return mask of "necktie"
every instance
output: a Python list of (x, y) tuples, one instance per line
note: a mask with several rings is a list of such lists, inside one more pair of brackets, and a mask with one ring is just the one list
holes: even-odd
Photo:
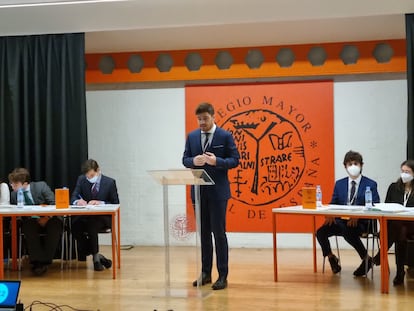
[(350, 195), (349, 202), (350, 200), (350, 205), (355, 205), (355, 195), (356, 187), (356, 183), (353, 179), (353, 181), (351, 181), (352, 186), (351, 187)]
[(29, 196), (28, 191), (23, 191), (25, 203), (25, 205), (32, 205), (34, 204), (32, 200)]
[(204, 133), (205, 137), (205, 139), (203, 145), (203, 152), (205, 152), (209, 144), (209, 137), (210, 133)]
[(91, 193), (93, 198), (95, 198), (97, 196), (98, 192), (98, 188), (97, 183), (94, 183), (92, 186)]

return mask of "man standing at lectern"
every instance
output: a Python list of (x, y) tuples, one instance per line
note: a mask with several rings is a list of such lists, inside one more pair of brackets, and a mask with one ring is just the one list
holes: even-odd
[[(209, 103), (200, 103), (195, 112), (200, 128), (189, 133), (186, 142), (182, 161), (184, 166), (188, 168), (201, 169), (205, 170), (215, 183), (214, 185), (204, 186), (200, 186), (201, 230), (202, 272), (198, 280), (193, 282), (193, 286), (197, 286), (197, 282), (202, 285), (211, 283), (211, 276), (213, 257), (213, 251), (212, 234), (214, 236), (218, 274), (218, 279), (212, 286), (213, 290), (219, 290), (227, 287), (228, 265), (228, 245), (226, 233), (226, 212), (228, 199), (231, 197), (228, 176), (228, 169), (234, 168), (238, 165), (240, 156), (231, 134), (223, 129), (217, 126), (214, 121), (214, 107)], [(192, 190), (193, 202), (194, 200), (193, 192)]]

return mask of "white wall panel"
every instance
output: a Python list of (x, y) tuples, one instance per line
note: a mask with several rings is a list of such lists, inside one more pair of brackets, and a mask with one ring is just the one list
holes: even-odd
[[(122, 244), (147, 245), (163, 245), (162, 187), (154, 182), (146, 171), (157, 169), (182, 168), (181, 159), (185, 141), (185, 97), (183, 88), (150, 89), (103, 91), (88, 91), (87, 98), (89, 156), (98, 161), (104, 173), (117, 180), (122, 208), (121, 216)], [(378, 182), (381, 199), (385, 199), (387, 186), (398, 177), (400, 163), (405, 159), (406, 145), (406, 80), (386, 80), (382, 81), (335, 82), (334, 86), (335, 150), (335, 177), (340, 178), (346, 175), (342, 163), (344, 154), (351, 149), (361, 152), (364, 158), (365, 164), (363, 173)], [(271, 234), (229, 233), (229, 243), (231, 247), (272, 247)], [(170, 219), (185, 213), (185, 187), (170, 187)], [(278, 241), (281, 247), (312, 247), (310, 236), (302, 235), (279, 235)], [(194, 235), (190, 239), (183, 241), (171, 238), (171, 244), (185, 245), (194, 243)], [(331, 194), (324, 193), (325, 198)]]

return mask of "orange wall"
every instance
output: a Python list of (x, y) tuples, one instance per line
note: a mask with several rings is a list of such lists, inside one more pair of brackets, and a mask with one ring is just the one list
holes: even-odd
[[(240, 48), (193, 50), (170, 51), (136, 52), (101, 54), (86, 54), (85, 58), (87, 63), (86, 80), (88, 84), (139, 82), (178, 81), (186, 81), (249, 78), (296, 77), (315, 77), (341, 75), (379, 73), (402, 73), (406, 71), (406, 46), (405, 39), (393, 40), (359, 42), (315, 44), (284, 46), (250, 47)], [(308, 59), (308, 54), (313, 47), (322, 47), (326, 54), (326, 61), (320, 66), (313, 66)], [(341, 53), (344, 47), (350, 45), (358, 49), (359, 57), (355, 64), (344, 64), (341, 58)], [(373, 55), (378, 44), (387, 44), (392, 50), (392, 58), (387, 62), (378, 62)], [(276, 60), (277, 56), (281, 49), (290, 49), (296, 58), (290, 67), (281, 67)], [(217, 68), (216, 61), (217, 54), (223, 51), (230, 53), (234, 61), (228, 70)], [(263, 62), (259, 68), (250, 69), (246, 62), (249, 51), (259, 51), (263, 57)], [(202, 64), (199, 70), (190, 72), (185, 63), (189, 53), (197, 53), (202, 59)], [(168, 54), (173, 63), (169, 71), (160, 72), (157, 66), (157, 61), (160, 55)], [(142, 58), (143, 66), (139, 73), (132, 73), (128, 67), (128, 62), (133, 55)], [(113, 70), (109, 70), (109, 73), (101, 73), (100, 64), (104, 56), (113, 60)]]

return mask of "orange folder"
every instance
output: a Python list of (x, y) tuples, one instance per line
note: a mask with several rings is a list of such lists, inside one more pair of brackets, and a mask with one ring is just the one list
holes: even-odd
[(316, 209), (316, 188), (314, 187), (303, 187), (302, 190), (302, 204), (303, 208), (312, 209)]
[(61, 189), (55, 189), (55, 201), (56, 207), (57, 209), (62, 208), (69, 208), (69, 189), (67, 188), (63, 188)]

